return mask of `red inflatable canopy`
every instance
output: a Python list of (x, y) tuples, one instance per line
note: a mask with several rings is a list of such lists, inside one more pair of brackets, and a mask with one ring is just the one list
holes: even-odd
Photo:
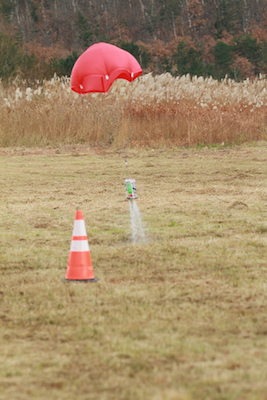
[(104, 43), (98, 43), (89, 47), (77, 60), (72, 70), (71, 77), (71, 89), (76, 92), (82, 94), (92, 92), (103, 92), (107, 93), (115, 79), (125, 79), (131, 82), (143, 73), (141, 67), (135, 58), (128, 52), (110, 44)]

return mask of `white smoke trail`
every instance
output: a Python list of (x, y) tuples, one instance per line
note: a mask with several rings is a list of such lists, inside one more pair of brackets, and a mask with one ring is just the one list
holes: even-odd
[(132, 237), (132, 242), (133, 244), (140, 243), (146, 243), (146, 239), (142, 220), (140, 211), (139, 210), (138, 206), (135, 200), (129, 200), (129, 205), (131, 221)]

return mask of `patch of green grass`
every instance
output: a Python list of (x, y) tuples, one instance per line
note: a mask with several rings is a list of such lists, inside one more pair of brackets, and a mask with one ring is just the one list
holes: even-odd
[(263, 234), (267, 233), (267, 226), (261, 225), (258, 229), (258, 231), (262, 234)]

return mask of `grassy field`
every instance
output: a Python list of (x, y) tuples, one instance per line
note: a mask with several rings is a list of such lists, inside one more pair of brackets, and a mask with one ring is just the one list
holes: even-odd
[[(27, 400), (31, 399), (124, 400), (262, 400), (267, 398), (267, 143), (261, 143), (235, 147), (193, 148), (166, 148), (131, 151), (129, 155), (130, 175), (137, 180), (138, 204), (146, 228), (147, 244), (131, 244), (129, 209), (123, 186), (125, 174), (123, 155), (113, 150), (90, 149), (83, 146), (39, 149), (0, 148), (1, 249), (0, 260), (0, 399)], [(64, 283), (76, 206), (83, 210), (95, 275), (100, 279), (98, 283)]]

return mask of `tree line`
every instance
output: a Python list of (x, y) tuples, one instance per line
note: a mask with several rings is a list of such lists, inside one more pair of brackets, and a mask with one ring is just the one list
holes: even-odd
[(76, 59), (89, 46), (100, 41), (112, 43), (132, 53), (140, 63), (145, 72), (163, 73), (168, 72), (174, 75), (184, 75), (211, 76), (216, 79), (222, 79), (226, 75), (237, 80), (252, 78), (260, 74), (267, 74), (267, 0), (96, 0), (85, 1), (81, 0), (1, 0), (0, 7), (0, 76), (4, 83), (18, 75), (27, 80), (50, 78), (55, 73), (59, 75), (69, 75)]

